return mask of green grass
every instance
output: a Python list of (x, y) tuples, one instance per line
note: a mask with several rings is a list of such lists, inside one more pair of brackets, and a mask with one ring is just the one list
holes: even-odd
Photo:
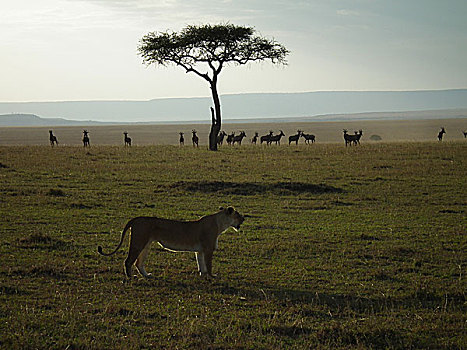
[[(374, 144), (348, 148), (335, 144), (300, 146), (223, 148), (218, 152), (172, 146), (122, 147), (93, 147), (85, 151), (80, 147), (0, 147), (0, 347), (11, 349), (43, 348), (74, 349), (133, 349), (156, 348), (179, 349), (354, 349), (405, 349), (409, 348), (466, 349), (466, 292), (467, 240), (466, 236), (467, 142)], [(247, 217), (240, 233), (229, 230), (220, 237), (213, 265), (218, 278), (210, 282), (197, 276), (194, 254), (165, 252), (154, 243), (146, 267), (156, 278), (125, 280), (123, 264), (128, 244), (111, 258), (97, 255), (98, 244), (108, 251), (117, 245), (122, 228), (131, 217), (148, 214), (177, 219), (193, 219), (232, 204)]]

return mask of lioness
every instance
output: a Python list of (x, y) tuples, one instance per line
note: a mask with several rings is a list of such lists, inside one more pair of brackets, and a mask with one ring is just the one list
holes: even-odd
[(154, 217), (137, 217), (129, 221), (126, 225), (122, 233), (120, 242), (114, 251), (110, 253), (104, 253), (101, 246), (98, 246), (98, 252), (102, 255), (109, 256), (115, 253), (122, 245), (126, 231), (131, 227), (131, 235), (128, 256), (124, 262), (126, 276), (131, 277), (131, 269), (134, 262), (141, 276), (148, 277), (152, 276), (144, 270), (144, 262), (147, 256), (150, 245), (155, 240), (164, 248), (171, 251), (190, 251), (195, 252), (199, 273), (203, 276), (212, 276), (212, 262), (213, 252), (218, 248), (218, 236), (230, 227), (238, 231), (245, 218), (232, 207), (227, 208), (220, 208), (220, 211), (214, 214), (203, 216), (199, 220), (191, 221), (180, 221), (165, 219)]

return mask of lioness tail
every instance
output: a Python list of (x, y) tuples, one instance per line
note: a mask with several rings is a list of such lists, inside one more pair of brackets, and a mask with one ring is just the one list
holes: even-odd
[(115, 250), (110, 253), (104, 253), (103, 250), (102, 246), (98, 246), (98, 253), (105, 256), (109, 256), (115, 254), (121, 246), (123, 242), (126, 231), (132, 226), (134, 219), (131, 219), (126, 225), (123, 231), (122, 232), (120, 243), (118, 245), (115, 249)]

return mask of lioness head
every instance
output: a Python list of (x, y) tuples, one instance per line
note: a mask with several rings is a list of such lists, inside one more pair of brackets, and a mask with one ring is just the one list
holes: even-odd
[(237, 230), (239, 229), (244, 220), (244, 217), (237, 211), (232, 207), (230, 206), (226, 208), (221, 207), (220, 209), (221, 211), (225, 216), (228, 221), (229, 225), (230, 226)]

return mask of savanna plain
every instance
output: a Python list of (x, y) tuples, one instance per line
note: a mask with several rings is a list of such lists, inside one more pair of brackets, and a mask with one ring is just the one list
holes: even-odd
[[(467, 349), (466, 287), (467, 245), (466, 237), (467, 141), (369, 143), (345, 148), (344, 142), (290, 145), (223, 147), (217, 152), (173, 145), (121, 146), (0, 146), (0, 347), (7, 349), (316, 349)], [(111, 258), (97, 255), (98, 244), (108, 251), (117, 246), (122, 228), (130, 218), (143, 215), (185, 220), (196, 219), (231, 204), (246, 217), (239, 233), (230, 229), (219, 237), (219, 249), (214, 253), (213, 270), (217, 277), (211, 280), (198, 277), (194, 254), (167, 252), (154, 243), (145, 268), (155, 277), (126, 279), (122, 269), (129, 241)]]

